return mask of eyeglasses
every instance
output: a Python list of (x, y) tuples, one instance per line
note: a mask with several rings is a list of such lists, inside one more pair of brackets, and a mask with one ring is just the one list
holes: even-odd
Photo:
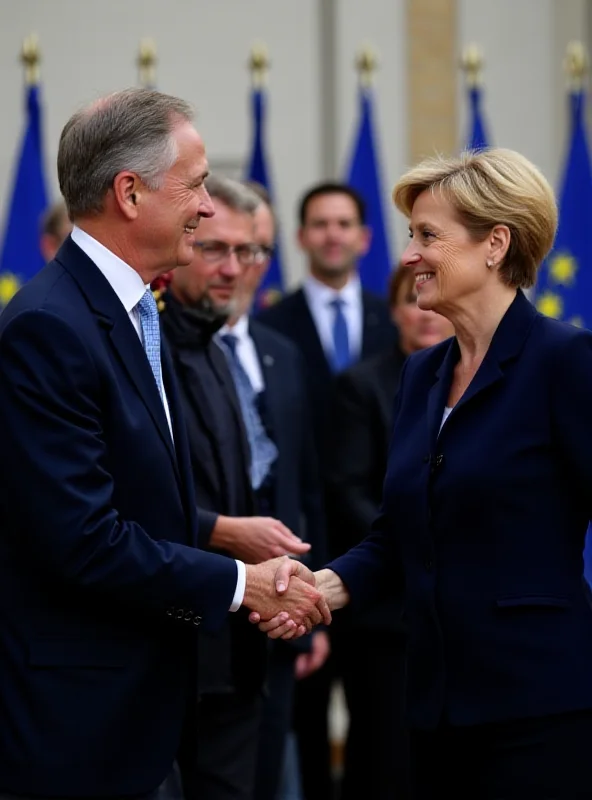
[(274, 255), (274, 248), (262, 245), (259, 248), (258, 263), (262, 263), (266, 262), (271, 261)]
[(200, 250), (203, 260), (209, 263), (216, 263), (227, 259), (233, 252), (236, 256), (237, 260), (241, 266), (250, 266), (261, 262), (262, 248), (254, 244), (247, 244), (231, 246), (224, 242), (213, 240), (199, 242), (195, 242), (194, 246)]

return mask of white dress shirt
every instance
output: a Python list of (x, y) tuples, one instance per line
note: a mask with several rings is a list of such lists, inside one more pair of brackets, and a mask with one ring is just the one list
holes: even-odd
[(303, 289), (315, 326), (328, 361), (331, 362), (334, 353), (333, 327), (335, 315), (335, 309), (331, 306), (331, 302), (338, 298), (343, 302), (342, 309), (347, 324), (349, 348), (352, 361), (356, 361), (360, 357), (362, 348), (363, 316), (362, 293), (358, 274), (352, 276), (348, 282), (342, 289), (337, 291), (325, 285), (312, 276), (308, 276), (304, 282)]
[(264, 379), (262, 369), (254, 342), (249, 333), (248, 315), (244, 314), (232, 327), (225, 325), (220, 329), (219, 333), (220, 337), (227, 334), (235, 336), (237, 340), (236, 349), (236, 353), (239, 361), (246, 373), (256, 394), (258, 394), (265, 389)]
[[(74, 226), (70, 237), (86, 255), (91, 259), (107, 280), (124, 307), (140, 339), (142, 339), (142, 333), (139, 313), (136, 307), (145, 292), (150, 286), (144, 284), (138, 272), (84, 231)], [(242, 603), (246, 585), (246, 569), (244, 563), (237, 561), (237, 583), (230, 611), (236, 611)], [(169, 408), (163, 381), (162, 399), (167, 419), (172, 438), (172, 426)]]

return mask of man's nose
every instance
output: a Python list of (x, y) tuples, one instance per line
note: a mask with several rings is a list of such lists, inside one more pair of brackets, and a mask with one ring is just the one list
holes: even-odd
[(213, 217), (215, 213), (214, 205), (211, 197), (204, 185), (200, 190), (199, 199), (198, 214), (200, 217), (209, 218)]

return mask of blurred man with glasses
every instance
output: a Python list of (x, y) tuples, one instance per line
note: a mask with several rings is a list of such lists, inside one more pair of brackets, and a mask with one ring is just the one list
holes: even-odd
[[(262, 199), (254, 215), (255, 224), (254, 241), (260, 248), (255, 262), (243, 271), (238, 280), (235, 306), (221, 334), (235, 336), (237, 356), (254, 390), (259, 414), (268, 435), (277, 449), (277, 456), (256, 495), (259, 512), (277, 518), (311, 545), (310, 553), (303, 557), (306, 563), (322, 565), (325, 552), (325, 526), (320, 482), (303, 360), (299, 351), (290, 340), (251, 317), (254, 300), (272, 259), (277, 225), (269, 197), (262, 187), (249, 185)], [(277, 800), (287, 738), (291, 727), (295, 678), (311, 674), (322, 666), (329, 653), (329, 640), (325, 630), (317, 630), (311, 636), (293, 641), (276, 641), (271, 644), (266, 697), (264, 701), (255, 787), (255, 800)]]
[[(205, 181), (215, 209), (214, 217), (199, 221), (192, 264), (174, 271), (168, 288), (160, 299), (162, 329), (171, 351), (180, 387), (188, 431), (200, 525), (200, 546), (252, 564), (283, 554), (302, 556), (310, 549), (259, 502), (259, 496), (277, 461), (277, 449), (260, 418), (254, 391), (237, 358), (236, 342), (221, 328), (236, 311), (242, 277), (260, 264), (264, 254), (254, 240), (254, 213), (260, 199), (246, 187), (228, 179), (211, 176)], [(198, 740), (184, 740), (179, 758), (187, 800), (252, 800), (261, 711), (261, 697), (266, 677), (268, 642), (239, 609), (218, 634), (203, 634), (199, 650), (198, 676)]]

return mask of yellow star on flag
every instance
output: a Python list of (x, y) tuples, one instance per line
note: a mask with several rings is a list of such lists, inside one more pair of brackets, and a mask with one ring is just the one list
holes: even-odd
[(536, 304), (537, 309), (543, 314), (556, 319), (560, 319), (563, 313), (563, 302), (561, 297), (553, 292), (545, 291), (537, 301)]
[(0, 307), (5, 306), (19, 289), (21, 285), (19, 280), (14, 274), (7, 272), (0, 274)]
[(559, 253), (551, 259), (549, 266), (549, 273), (554, 283), (569, 287), (573, 285), (578, 265), (575, 259), (567, 253)]

